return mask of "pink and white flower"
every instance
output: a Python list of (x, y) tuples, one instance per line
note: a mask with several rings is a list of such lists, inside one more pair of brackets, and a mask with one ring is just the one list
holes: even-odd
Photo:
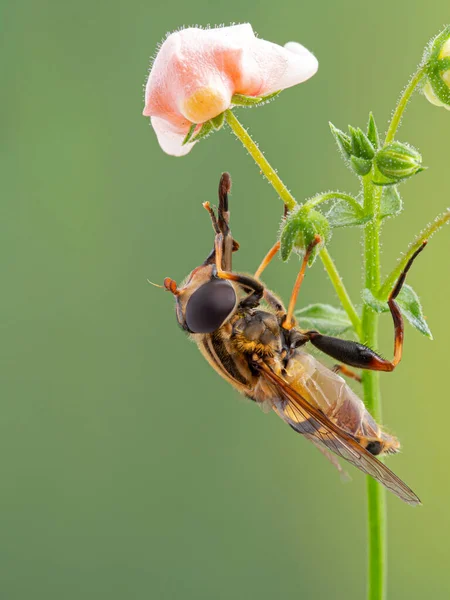
[(186, 155), (196, 142), (183, 145), (183, 141), (193, 125), (201, 125), (233, 106), (233, 96), (237, 94), (252, 97), (262, 97), (303, 82), (316, 73), (319, 61), (305, 48), (296, 42), (289, 42), (283, 47), (256, 37), (250, 24), (244, 24), (212, 29), (189, 28), (170, 34), (161, 46), (153, 63), (146, 86), (144, 115), (149, 116), (161, 147), (166, 153), (176, 156)]

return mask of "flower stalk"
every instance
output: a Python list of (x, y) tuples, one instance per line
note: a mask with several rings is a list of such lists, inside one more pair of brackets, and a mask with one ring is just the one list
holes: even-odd
[[(290, 212), (297, 206), (296, 201), (283, 182), (249, 134), (230, 109), (225, 112), (226, 120), (232, 131), (241, 142), (259, 167), (264, 175), (283, 201)], [(335, 264), (326, 247), (324, 247), (319, 253), (320, 258), (338, 297), (343, 307), (346, 311), (356, 331), (360, 332), (360, 319), (341, 278)], [(351, 198), (344, 194), (339, 195), (342, 199)], [(322, 201), (329, 199), (322, 196)], [(332, 197), (336, 197), (335, 193)]]
[(420, 82), (426, 73), (426, 65), (421, 65), (411, 79), (401, 96), (392, 118), (386, 135), (385, 142), (386, 145), (393, 141), (400, 124), (404, 111), (409, 101)]
[[(367, 477), (369, 566), (368, 600), (382, 600), (385, 596), (386, 532), (386, 508), (385, 489), (370, 477)], [(364, 246), (365, 286), (373, 293), (377, 293), (380, 283), (380, 203), (381, 187), (373, 185), (372, 180), (375, 176), (372, 172), (363, 178), (364, 204), (365, 213), (373, 217), (366, 225), (364, 231)], [(379, 379), (379, 374), (375, 371), (363, 371), (363, 381), (364, 401), (367, 408), (377, 422), (382, 422), (381, 399)], [(369, 306), (365, 303), (362, 314), (361, 341), (371, 348), (378, 348), (378, 314)]]

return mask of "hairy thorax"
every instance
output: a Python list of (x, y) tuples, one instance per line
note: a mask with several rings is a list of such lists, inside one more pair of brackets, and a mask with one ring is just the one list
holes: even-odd
[(279, 321), (277, 317), (273, 314), (265, 311), (254, 310), (239, 317), (233, 324), (232, 342), (237, 350), (246, 354), (256, 354), (259, 356), (272, 356), (279, 355), (282, 350), (282, 339)]

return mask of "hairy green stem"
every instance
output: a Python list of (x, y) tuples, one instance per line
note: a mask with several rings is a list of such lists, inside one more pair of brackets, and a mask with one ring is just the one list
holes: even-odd
[(226, 120), (235, 135), (242, 143), (262, 171), (269, 182), (271, 184), (290, 211), (295, 208), (296, 202), (294, 198), (260, 150), (257, 144), (253, 140), (245, 128), (244, 128), (231, 110), (225, 110), (225, 116)]
[[(386, 528), (385, 489), (371, 477), (367, 477), (369, 567), (368, 600), (382, 600), (385, 596), (386, 566)], [(366, 215), (371, 215), (372, 219), (365, 225), (364, 232), (365, 285), (373, 294), (380, 286), (380, 206), (381, 188), (376, 186), (371, 182), (375, 175), (371, 172), (363, 178), (364, 200), (364, 210)], [(377, 422), (381, 422), (381, 401), (379, 381), (379, 374), (374, 371), (364, 371), (363, 378), (364, 401), (367, 408)], [(378, 315), (366, 303), (363, 308), (362, 321), (361, 341), (373, 349), (378, 347)]]
[[(368, 514), (368, 543), (369, 547), (368, 564), (369, 573), (368, 586), (368, 600), (383, 600), (386, 596), (386, 558), (387, 538), (386, 497), (385, 489), (369, 476), (367, 482)], [(365, 286), (376, 298), (380, 293), (380, 201), (382, 188), (372, 183), (378, 179), (375, 165), (371, 172), (363, 178), (364, 210), (366, 216), (371, 216), (371, 220), (365, 225), (364, 234)], [(386, 145), (393, 141), (398, 129), (405, 109), (412, 95), (425, 73), (425, 66), (421, 65), (411, 79), (401, 96), (390, 122), (384, 143)], [(374, 371), (365, 371), (363, 375), (364, 402), (367, 408), (377, 422), (382, 422), (381, 399), (379, 380), (379, 374)], [(365, 303), (362, 314), (361, 341), (372, 348), (378, 348), (378, 315)], [(383, 294), (392, 286), (408, 259), (420, 243), (417, 239), (409, 249), (407, 255), (387, 278), (381, 290)], [(444, 222), (434, 225), (433, 232), (441, 226)]]
[(347, 291), (331, 257), (326, 247), (324, 247), (319, 254), (328, 275), (334, 287), (342, 306), (347, 313), (358, 337), (361, 337), (361, 322), (357, 312), (351, 301)]
[[(247, 131), (242, 125), (231, 110), (226, 110), (225, 117), (227, 122), (233, 132), (247, 150), (285, 204), (290, 212), (297, 204), (294, 198), (253, 140)], [(340, 300), (350, 319), (356, 331), (360, 332), (360, 320), (336, 267), (327, 249), (325, 247), (319, 254), (328, 275)], [(352, 198), (345, 194), (341, 194), (342, 199), (347, 199)], [(338, 197), (334, 193), (332, 197)]]
[(425, 65), (421, 65), (413, 76), (402, 94), (392, 118), (385, 139), (385, 144), (390, 143), (394, 138), (398, 129), (404, 111), (408, 102), (425, 73)]
[(440, 215), (419, 234), (409, 246), (407, 251), (398, 262), (396, 266), (386, 278), (383, 284), (376, 295), (377, 298), (381, 300), (386, 300), (389, 294), (392, 290), (395, 283), (404, 269), (407, 263), (416, 250), (421, 246), (424, 241), (428, 239), (445, 224), (450, 221), (450, 209), (448, 209)]
[(311, 208), (316, 206), (321, 203), (331, 200), (335, 199), (339, 199), (343, 200), (353, 207), (357, 212), (361, 210), (361, 206), (355, 198), (347, 194), (338, 192), (327, 192), (329, 193), (318, 194), (307, 201), (304, 205)]

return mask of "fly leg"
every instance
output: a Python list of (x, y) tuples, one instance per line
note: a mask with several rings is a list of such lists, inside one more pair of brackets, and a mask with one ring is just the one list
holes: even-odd
[(280, 248), (280, 241), (277, 241), (271, 248), (267, 253), (258, 268), (254, 275), (255, 279), (259, 279), (262, 273), (267, 267), (278, 252)]
[[(239, 245), (237, 241), (233, 239), (229, 226), (229, 218), (230, 216), (228, 202), (228, 194), (231, 188), (231, 178), (229, 174), (225, 172), (220, 179), (218, 191), (219, 200), (218, 215), (217, 217), (209, 202), (203, 203), (203, 207), (207, 210), (210, 216), (213, 228), (216, 235), (222, 234), (222, 267), (227, 270), (231, 270), (232, 257), (232, 253), (239, 249)], [(203, 264), (213, 264), (216, 260), (216, 245), (205, 260)]]
[(318, 331), (308, 331), (303, 333), (315, 347), (344, 364), (363, 369), (389, 372), (393, 371), (400, 361), (402, 356), (404, 333), (404, 325), (402, 316), (398, 305), (395, 301), (404, 283), (407, 274), (414, 260), (427, 244), (426, 240), (412, 256), (401, 273), (388, 299), (388, 303), (393, 320), (394, 326), (394, 357), (392, 361), (387, 360), (366, 346), (357, 342), (345, 340), (320, 334)]
[(304, 277), (307, 265), (312, 252), (316, 245), (320, 243), (321, 239), (319, 235), (316, 234), (314, 239), (307, 248), (302, 261), (301, 267), (293, 288), (287, 312), (282, 322), (282, 328), (288, 331), (292, 329), (295, 325), (294, 312), (297, 299)]
[(227, 271), (222, 269), (223, 259), (223, 233), (218, 233), (215, 237), (215, 253), (216, 275), (219, 278), (235, 282), (244, 289), (250, 291), (249, 295), (239, 302), (239, 306), (242, 308), (254, 308), (258, 306), (264, 294), (265, 287), (258, 281), (252, 277)]
[(342, 364), (335, 364), (333, 367), (332, 371), (335, 373), (344, 375), (349, 378), (353, 379), (361, 384), (362, 380), (362, 379), (360, 375), (359, 375), (355, 372), (344, 365)]
[[(255, 279), (259, 279), (262, 273), (267, 267), (278, 252), (280, 248), (280, 241), (277, 241), (270, 249), (265, 256), (262, 261), (254, 275)], [(287, 206), (288, 205), (284, 205), (284, 212), (283, 217), (285, 218), (289, 212)]]

